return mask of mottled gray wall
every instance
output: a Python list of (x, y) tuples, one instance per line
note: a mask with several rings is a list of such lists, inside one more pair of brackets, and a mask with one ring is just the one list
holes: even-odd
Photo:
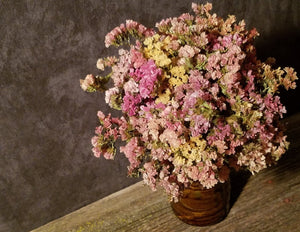
[[(99, 108), (108, 113), (109, 108), (104, 105), (103, 94), (86, 94), (79, 88), (79, 79), (84, 78), (87, 73), (97, 73), (95, 64), (98, 57), (114, 54), (115, 49), (104, 49), (104, 37), (107, 32), (127, 19), (133, 19), (151, 27), (163, 18), (179, 15), (184, 12), (190, 12), (191, 0), (76, 0), (34, 1), (0, 0), (0, 130), (0, 231), (28, 231), (75, 210), (137, 181), (126, 177), (127, 160), (120, 155), (114, 162), (94, 158), (91, 153), (90, 139), (97, 124), (96, 112)], [(235, 14), (238, 19), (245, 18), (249, 28), (255, 26), (261, 34), (257, 42), (259, 57), (275, 56), (281, 65), (291, 65), (300, 73), (299, 63), (300, 19), (299, 0), (215, 0), (214, 11), (221, 16)], [(292, 101), (300, 97), (299, 90), (283, 95), (284, 102), (288, 103), (289, 112), (294, 113), (300, 110), (299, 101)]]

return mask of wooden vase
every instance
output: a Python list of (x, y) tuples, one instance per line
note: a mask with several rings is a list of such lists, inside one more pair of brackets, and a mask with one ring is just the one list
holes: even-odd
[(197, 182), (192, 183), (190, 187), (183, 190), (183, 195), (179, 199), (177, 203), (171, 201), (171, 206), (176, 216), (181, 220), (186, 223), (191, 225), (202, 226), (206, 226), (215, 224), (223, 220), (227, 215), (229, 211), (230, 203), (230, 190), (231, 192), (230, 180), (224, 183), (220, 183), (216, 185), (212, 188), (208, 189), (203, 188), (201, 184)]

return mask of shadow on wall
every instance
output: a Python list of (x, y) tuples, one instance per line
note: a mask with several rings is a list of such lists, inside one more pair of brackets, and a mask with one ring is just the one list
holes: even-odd
[(259, 58), (263, 61), (269, 57), (275, 57), (276, 61), (275, 67), (293, 67), (297, 73), (299, 79), (297, 82), (297, 88), (294, 90), (285, 91), (283, 88), (280, 95), (282, 103), (286, 106), (287, 110), (286, 117), (296, 113), (300, 111), (300, 64), (299, 60), (300, 48), (299, 44), (300, 38), (300, 33), (299, 29), (290, 27), (285, 28), (280, 30), (263, 37), (264, 38), (259, 37), (256, 42), (257, 54)]

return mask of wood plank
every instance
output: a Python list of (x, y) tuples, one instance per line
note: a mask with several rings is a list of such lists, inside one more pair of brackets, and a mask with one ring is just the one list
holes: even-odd
[[(232, 206), (228, 216), (225, 220), (216, 225), (205, 227), (200, 227), (190, 226), (182, 222), (175, 217), (171, 209), (166, 195), (160, 190), (153, 192), (141, 182), (140, 182), (69, 214), (32, 231), (33, 232), (77, 232), (122, 231), (144, 231), (159, 232), (163, 231), (182, 232), (191, 232), (196, 231), (200, 232), (213, 231), (225, 232), (236, 231), (247, 231), (251, 232), (260, 231), (268, 232), (285, 231), (300, 231), (300, 156), (299, 152), (300, 148), (300, 113), (287, 118), (288, 126), (288, 137), (291, 144), (289, 151), (279, 162), (277, 166), (265, 170), (258, 174), (247, 179), (247, 176), (235, 176), (232, 181), (233, 191), (236, 195)], [(245, 181), (245, 185), (241, 184)]]

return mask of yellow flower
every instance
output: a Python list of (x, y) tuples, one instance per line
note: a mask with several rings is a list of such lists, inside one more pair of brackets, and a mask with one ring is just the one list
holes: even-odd
[(175, 66), (173, 67), (172, 67), (170, 71), (173, 76), (181, 77), (182, 76), (185, 74), (185, 70), (183, 66)]
[(166, 104), (170, 101), (171, 93), (170, 89), (166, 89), (164, 93), (159, 94), (158, 97), (155, 101), (156, 104), (161, 103)]
[(180, 155), (179, 154), (175, 154), (174, 158), (173, 163), (175, 166), (181, 166), (185, 165), (186, 161), (186, 159)]
[(182, 144), (178, 149), (178, 154), (181, 154), (181, 156), (187, 159), (187, 163), (191, 163), (190, 164), (194, 161), (200, 161), (201, 159), (201, 154), (198, 150), (198, 149), (193, 146), (195, 145), (188, 143), (184, 143), (186, 144)]
[(159, 39), (159, 35), (157, 34), (155, 34), (155, 35), (151, 37), (147, 37), (144, 42), (145, 45), (149, 47), (152, 46), (153, 48), (153, 40), (157, 41)]
[(200, 152), (205, 150), (207, 144), (206, 140), (200, 138), (202, 137), (200, 136), (196, 137), (192, 137), (191, 136), (190, 141), (195, 144), (198, 151)]
[(176, 149), (172, 149), (172, 151), (175, 155), (177, 164), (178, 163), (183, 163), (183, 161), (188, 165), (192, 165), (194, 161), (198, 162), (205, 159), (205, 150), (207, 143), (204, 139), (201, 139), (201, 136), (197, 136), (199, 137), (194, 137), (190, 138), (190, 141), (185, 143), (181, 145), (177, 148)]
[(188, 79), (188, 75), (185, 74), (185, 68), (182, 66), (173, 66), (170, 71), (172, 76), (169, 80), (169, 84), (173, 87), (179, 86), (185, 83), (187, 83)]
[(170, 47), (171, 41), (170, 36), (167, 36), (163, 41), (163, 48), (168, 54), (173, 55), (175, 51), (171, 49), (171, 45)]
[(144, 48), (144, 51), (146, 58), (154, 60), (157, 66), (162, 67), (167, 66), (171, 63), (171, 59), (168, 58), (168, 53), (167, 55), (165, 51), (164, 53), (164, 47), (166, 47), (167, 40), (162, 41), (164, 42), (159, 41), (160, 36), (157, 34), (152, 37), (147, 38), (144, 42), (144, 43), (147, 47)]
[(169, 82), (170, 86), (174, 87), (182, 85), (183, 83), (180, 78), (171, 77), (169, 80)]
[(153, 53), (151, 58), (155, 61), (156, 65), (158, 65), (160, 67), (168, 66), (171, 62), (171, 61), (167, 56), (167, 55), (160, 50), (153, 50)]

